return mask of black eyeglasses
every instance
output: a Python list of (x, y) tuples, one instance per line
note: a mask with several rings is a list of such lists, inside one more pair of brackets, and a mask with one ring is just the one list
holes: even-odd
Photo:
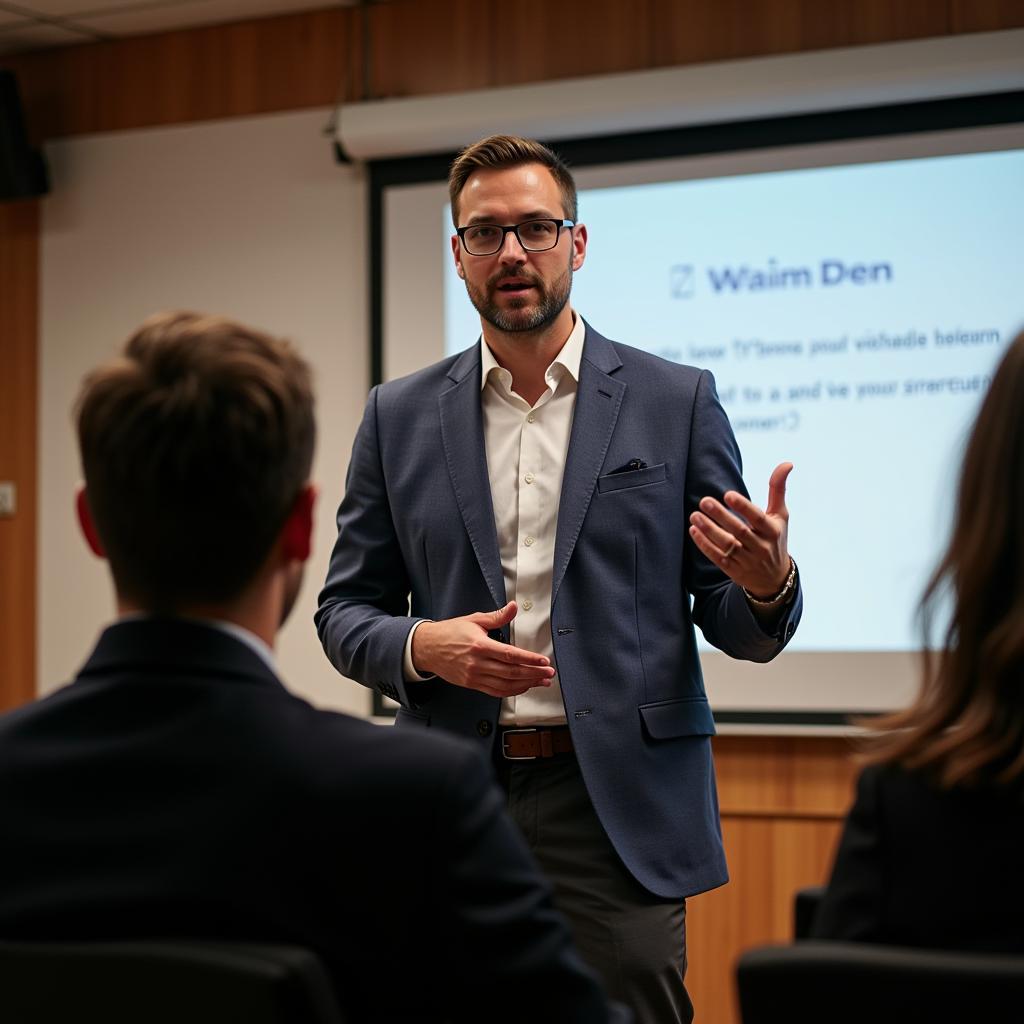
[(512, 225), (502, 225), (481, 223), (457, 228), (457, 234), (465, 251), (471, 255), (483, 256), (495, 254), (503, 247), (506, 235), (513, 232), (524, 251), (539, 252), (555, 248), (559, 239), (561, 229), (575, 226), (574, 220), (534, 219)]

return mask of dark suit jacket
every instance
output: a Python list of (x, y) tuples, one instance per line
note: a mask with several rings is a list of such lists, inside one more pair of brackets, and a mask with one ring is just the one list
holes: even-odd
[[(703, 495), (744, 490), (738, 448), (709, 374), (609, 341), (587, 326), (557, 522), (551, 615), (554, 650), (569, 724), (586, 784), (602, 824), (628, 869), (649, 891), (667, 899), (687, 896), (721, 884), (727, 879), (710, 746), (714, 725), (703, 684), (693, 628), (695, 620), (711, 643), (732, 656), (767, 662), (788, 643), (801, 613), (799, 594), (769, 635), (757, 624), (740, 589), (703, 557), (688, 536), (688, 516)], [(339, 533), (316, 618), (325, 651), (342, 673), (401, 702), (400, 726), (435, 726), (462, 734), (489, 751), (496, 732), (500, 701), (485, 694), (436, 681), (407, 685), (403, 679), (403, 649), (416, 618), (441, 619), (502, 606), (506, 600), (486, 462), (480, 399), (480, 346), (372, 391), (356, 440), (338, 518)], [(634, 458), (647, 467), (619, 473)]]
[(197, 623), (155, 619), (120, 623), (108, 629), (75, 681), (50, 697), (0, 718), (0, 938), (38, 940), (176, 937), (285, 942), (309, 947), (321, 956), (336, 984), (340, 1004), (354, 1022), (605, 1021), (610, 1015), (598, 986), (571, 948), (566, 924), (552, 909), (549, 893), (475, 750), (444, 736), (408, 736), (339, 714), (318, 711), (288, 692), (255, 652), (228, 634)]
[(1024, 953), (1024, 887), (1021, 883), (1021, 867), (1024, 862), (1024, 789), (939, 790), (921, 775), (892, 766), (866, 768), (859, 779), (857, 797), (845, 827), (831, 879), (814, 924), (813, 937), (956, 950)]

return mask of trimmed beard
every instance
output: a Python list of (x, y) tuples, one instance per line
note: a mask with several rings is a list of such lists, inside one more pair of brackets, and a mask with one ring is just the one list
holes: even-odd
[[(486, 282), (484, 290), (477, 289), (466, 280), (467, 293), (475, 309), (484, 320), (502, 332), (509, 333), (538, 332), (556, 319), (567, 303), (571, 292), (572, 270), (570, 265), (561, 276), (552, 283), (550, 291), (536, 275), (511, 274), (507, 271), (501, 271)], [(531, 309), (527, 308), (532, 299), (528, 297), (513, 301), (518, 303), (502, 309), (491, 298), (499, 280), (510, 276), (529, 277), (530, 283), (538, 292), (537, 305)]]

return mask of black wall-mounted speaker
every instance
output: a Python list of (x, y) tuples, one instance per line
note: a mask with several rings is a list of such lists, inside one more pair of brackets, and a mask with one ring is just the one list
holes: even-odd
[(0, 201), (42, 195), (49, 191), (48, 173), (41, 153), (30, 148), (16, 80), (12, 72), (0, 69)]

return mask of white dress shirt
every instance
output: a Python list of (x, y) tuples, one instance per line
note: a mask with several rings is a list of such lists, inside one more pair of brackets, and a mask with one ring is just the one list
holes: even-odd
[[(512, 375), (498, 364), (489, 348), (482, 342), (481, 398), (485, 446), (496, 528), (507, 599), (517, 601), (519, 613), (511, 625), (510, 641), (513, 645), (548, 657), (555, 664), (550, 622), (555, 539), (563, 475), (575, 405), (585, 330), (582, 319), (574, 316), (574, 327), (567, 340), (544, 374), (547, 387), (532, 407), (512, 389)], [(503, 699), (499, 720), (502, 725), (564, 724), (566, 719), (557, 670), (550, 687), (536, 686), (519, 696)]]
[[(585, 331), (582, 319), (574, 314), (574, 329), (544, 374), (547, 388), (532, 406), (512, 390), (512, 375), (500, 365), (481, 338), (481, 401), (486, 457), (498, 543), (507, 599), (517, 601), (519, 611), (509, 630), (512, 645), (549, 657), (556, 670), (550, 687), (536, 686), (519, 696), (503, 700), (499, 720), (502, 725), (554, 725), (567, 723), (554, 657), (550, 623), (554, 549), (563, 474), (573, 418)], [(413, 628), (406, 643), (405, 674), (408, 680), (423, 679), (412, 666), (411, 651)]]

